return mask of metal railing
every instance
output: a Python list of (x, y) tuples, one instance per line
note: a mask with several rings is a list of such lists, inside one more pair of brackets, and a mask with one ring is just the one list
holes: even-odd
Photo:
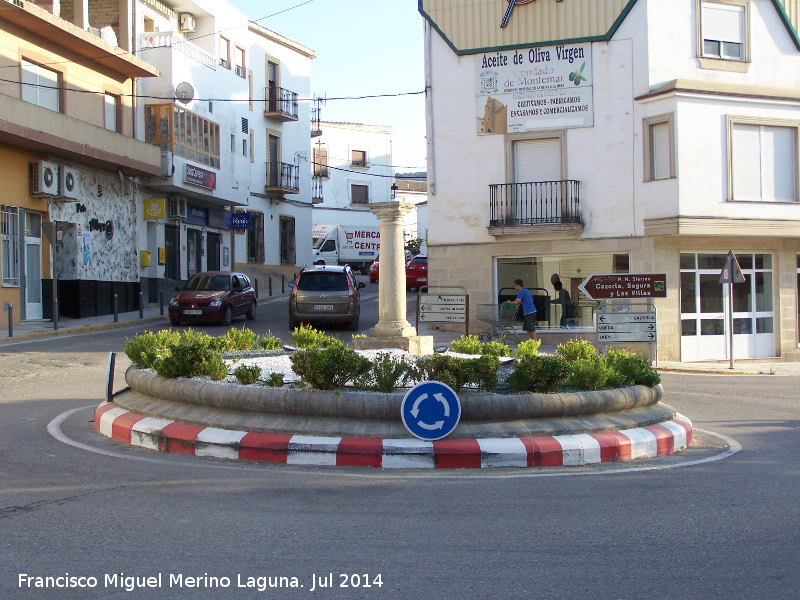
[(545, 224), (581, 223), (580, 208), (580, 182), (573, 180), (534, 182), (490, 185), (490, 226), (511, 226)]
[(266, 165), (266, 188), (278, 190), (299, 192), (299, 166), (280, 162), (268, 162)]
[(279, 114), (292, 119), (298, 119), (298, 97), (297, 93), (278, 87), (265, 87), (265, 94), (266, 104), (265, 113)]

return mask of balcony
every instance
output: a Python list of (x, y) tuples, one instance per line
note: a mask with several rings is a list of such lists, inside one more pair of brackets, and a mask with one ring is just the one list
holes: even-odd
[(266, 182), (265, 191), (269, 193), (292, 194), (299, 193), (299, 166), (280, 162), (268, 162), (266, 165)]
[(265, 90), (265, 109), (264, 116), (273, 119), (285, 122), (298, 120), (298, 106), (297, 93), (277, 87), (267, 87)]
[[(140, 35), (140, 46), (141, 50), (151, 50), (163, 48), (170, 48), (183, 54), (194, 61), (216, 71), (217, 62), (216, 57), (193, 43), (181, 35), (171, 32), (151, 32)], [(144, 58), (153, 63), (152, 58), (145, 54)]]
[(580, 207), (580, 182), (573, 180), (534, 182), (490, 185), (490, 228), (550, 225), (572, 225), (566, 229), (580, 229), (581, 222)]

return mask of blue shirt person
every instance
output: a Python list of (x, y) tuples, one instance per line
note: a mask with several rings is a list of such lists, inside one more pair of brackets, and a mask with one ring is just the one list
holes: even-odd
[(521, 305), (524, 319), (523, 322), (523, 330), (526, 331), (531, 339), (536, 339), (536, 331), (535, 327), (536, 319), (536, 308), (531, 293), (524, 285), (521, 279), (514, 280), (514, 286), (518, 293), (516, 299), (508, 301), (511, 304)]

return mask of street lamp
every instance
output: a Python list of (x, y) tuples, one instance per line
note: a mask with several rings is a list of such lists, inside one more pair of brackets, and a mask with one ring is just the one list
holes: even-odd
[(395, 200), (397, 190), (399, 189), (396, 183), (391, 184), (391, 200)]

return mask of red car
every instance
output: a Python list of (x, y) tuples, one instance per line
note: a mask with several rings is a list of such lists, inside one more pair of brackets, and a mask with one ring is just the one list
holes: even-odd
[(175, 326), (185, 321), (194, 322), (218, 322), (224, 325), (229, 325), (234, 317), (244, 314), (249, 321), (255, 319), (257, 305), (255, 293), (247, 276), (236, 272), (212, 272), (197, 273), (180, 289), (176, 288), (176, 293), (170, 301), (168, 310), (170, 322)]
[(410, 260), (406, 266), (406, 286), (408, 289), (426, 286), (428, 282), (428, 257), (425, 255), (417, 255)]
[[(377, 283), (379, 280), (379, 257), (376, 257), (369, 269), (369, 277), (370, 283)], [(412, 258), (411, 252), (405, 249), (405, 257), (406, 265)]]

